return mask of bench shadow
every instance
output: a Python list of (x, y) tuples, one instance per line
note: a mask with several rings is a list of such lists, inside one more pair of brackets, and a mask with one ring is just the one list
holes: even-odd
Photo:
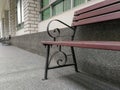
[(76, 83), (74, 84), (83, 85), (85, 87), (86, 87), (90, 90), (120, 90), (120, 87), (112, 84), (107, 83), (101, 80), (95, 78), (85, 73), (79, 72), (80, 73), (75, 74), (77, 73), (73, 74), (67, 75), (60, 77), (63, 78), (68, 79), (70, 81)]

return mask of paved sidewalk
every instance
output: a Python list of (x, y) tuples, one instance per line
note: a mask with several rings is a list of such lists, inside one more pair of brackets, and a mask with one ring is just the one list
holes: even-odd
[[(31, 53), (13, 46), (2, 46), (0, 43), (0, 90), (87, 90), (82, 86), (83, 85), (75, 84), (77, 82), (70, 82), (66, 79), (67, 81), (63, 80), (66, 78), (58, 77), (63, 75), (58, 75), (59, 73), (57, 74), (52, 74), (53, 71), (49, 71), (51, 72), (49, 78), (49, 80), (42, 81), (42, 79), (44, 75), (44, 67), (45, 59), (41, 56)], [(53, 78), (54, 76), (55, 75), (55, 78)], [(57, 76), (58, 78), (58, 79), (56, 78)]]
[[(42, 79), (44, 75), (44, 70), (45, 58), (41, 56), (31, 53), (13, 46), (2, 46), (0, 43), (0, 90), (90, 90), (92, 89), (86, 89), (89, 88), (93, 88), (92, 90), (112, 90), (111, 88), (114, 90), (120, 90), (117, 88), (113, 88), (113, 87), (109, 88), (105, 86), (109, 84), (106, 84), (104, 83), (94, 79), (82, 74), (76, 73), (75, 73), (73, 68), (71, 67), (60, 69), (53, 70), (49, 71), (49, 79), (44, 81)], [(84, 87), (88, 87), (86, 88)]]

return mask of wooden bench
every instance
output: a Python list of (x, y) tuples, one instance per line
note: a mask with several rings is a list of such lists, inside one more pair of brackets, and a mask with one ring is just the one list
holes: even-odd
[[(54, 20), (50, 21), (47, 27), (47, 31), (49, 36), (50, 36), (55, 40), (53, 41), (42, 41), (42, 42), (47, 48), (47, 55), (46, 59), (45, 72), (44, 79), (47, 79), (48, 71), (49, 69), (60, 68), (60, 67), (73, 66), (75, 67), (75, 71), (78, 72), (77, 64), (74, 49), (74, 47), (85, 48), (99, 49), (110, 50), (115, 50), (120, 51), (120, 42), (118, 41), (74, 41), (74, 38), (77, 25), (78, 26), (89, 24), (107, 21), (111, 20), (120, 19), (120, 0), (106, 0), (102, 2), (101, 2), (85, 8), (79, 10), (74, 13), (74, 16), (72, 26), (70, 26), (59, 20)], [(60, 36), (54, 36), (50, 33), (49, 28), (50, 24), (55, 21), (57, 21), (65, 25), (70, 28), (74, 31), (71, 41), (56, 41), (56, 37)], [(52, 67), (49, 66), (50, 63), (53, 57), (58, 53), (62, 53), (66, 60), (64, 64), (62, 65), (59, 64), (60, 60), (62, 63), (62, 60), (61, 59), (57, 60), (57, 62), (58, 66)], [(61, 46), (67, 46), (71, 48), (71, 50), (73, 58), (73, 64), (67, 64), (67, 55), (61, 50)], [(55, 45), (59, 46), (59, 51), (55, 52), (50, 58), (50, 50), (52, 45)], [(57, 31), (59, 35), (60, 34), (60, 30), (58, 28), (54, 31)]]

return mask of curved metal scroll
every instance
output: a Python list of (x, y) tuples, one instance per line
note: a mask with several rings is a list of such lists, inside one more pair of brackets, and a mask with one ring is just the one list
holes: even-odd
[(72, 30), (74, 31), (72, 32), (74, 32), (72, 36), (72, 41), (74, 39), (75, 33), (75, 28), (72, 27), (61, 21), (57, 19), (53, 19), (55, 20), (51, 20), (48, 24), (47, 27), (47, 31), (48, 35), (54, 39), (55, 42), (56, 38), (60, 36), (60, 30), (61, 29), (57, 28), (53, 30), (54, 35), (51, 33), (50, 32), (49, 28), (51, 23), (55, 21), (56, 21), (66, 26)]
[(56, 51), (51, 57), (49, 63), (49, 65), (51, 61), (54, 57), (55, 59), (55, 55), (57, 57), (57, 55), (62, 55), (62, 58), (58, 59), (56, 60), (58, 61), (56, 61), (58, 66), (62, 66), (66, 64), (67, 62), (67, 56), (64, 52), (60, 51)]

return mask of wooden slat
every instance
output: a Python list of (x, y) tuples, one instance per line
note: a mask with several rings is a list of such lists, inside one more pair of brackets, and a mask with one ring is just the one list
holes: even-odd
[(106, 0), (104, 1), (91, 6), (85, 8), (77, 11), (76, 10), (75, 15), (76, 15), (86, 12), (99, 8), (103, 7), (107, 5), (109, 5), (115, 3), (120, 2), (120, 0)]
[(83, 19), (85, 20), (80, 20), (76, 22), (73, 22), (72, 25), (73, 26), (83, 25), (93, 23), (105, 21), (110, 20), (116, 19), (120, 19), (120, 11), (112, 13), (99, 16), (91, 18)]
[(118, 4), (115, 4), (102, 8), (97, 9), (93, 11), (92, 11), (82, 14), (79, 15), (74, 17), (74, 21), (77, 20), (83, 19), (86, 18), (95, 16), (108, 13), (115, 11), (116, 11), (120, 10), (120, 3), (116, 3)]
[(82, 48), (86, 48), (99, 49), (109, 50), (113, 50), (120, 51), (120, 41), (42, 41), (43, 44), (56, 45), (69, 46), (77, 47)]

